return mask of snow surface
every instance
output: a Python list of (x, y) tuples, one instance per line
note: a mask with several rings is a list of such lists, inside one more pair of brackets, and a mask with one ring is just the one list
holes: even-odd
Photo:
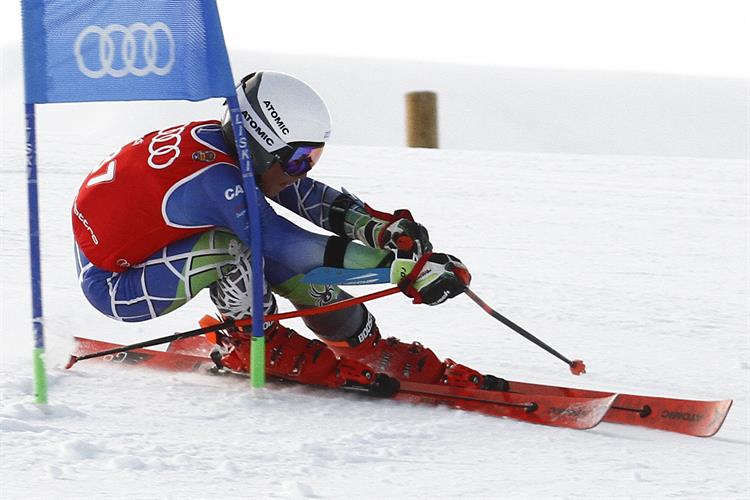
[(653, 498), (658, 497), (747, 498), (750, 461), (748, 307), (748, 164), (739, 160), (487, 153), (331, 146), (315, 173), (333, 186), (344, 185), (378, 208), (408, 207), (430, 229), (436, 248), (457, 254), (473, 271), (475, 292), (565, 354), (585, 359), (590, 373), (576, 379), (565, 366), (491, 319), (465, 297), (437, 307), (414, 306), (398, 295), (370, 304), (383, 333), (421, 341), (439, 353), (484, 371), (515, 379), (704, 399), (735, 398), (735, 404), (718, 436), (705, 439), (603, 423), (591, 432), (557, 429), (441, 408), (420, 407), (298, 387), (253, 390), (234, 379), (113, 368), (87, 361), (63, 370), (73, 334), (129, 343), (192, 328), (201, 315), (212, 310), (205, 296), (165, 317), (147, 323), (122, 325), (99, 315), (84, 300), (75, 280), (69, 217), (70, 202), (83, 176), (113, 144), (53, 127), (50, 116), (41, 111), (40, 144), (43, 270), (50, 404), (41, 408), (32, 403), (23, 149), (19, 144), (5, 144), (0, 182), (2, 200), (2, 344), (0, 432), (0, 491), (2, 498), (456, 498)]

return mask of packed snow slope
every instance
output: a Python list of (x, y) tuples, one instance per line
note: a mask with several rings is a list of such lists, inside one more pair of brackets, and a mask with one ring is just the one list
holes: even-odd
[[(97, 135), (96, 123), (77, 121), (72, 109), (51, 107), (40, 112), (39, 148), (44, 299), (50, 403), (43, 408), (33, 404), (24, 152), (22, 143), (5, 141), (0, 172), (2, 283), (0, 394), (0, 497), (5, 498), (581, 498), (747, 498), (750, 460), (748, 306), (748, 162), (741, 160), (534, 154), (382, 148), (331, 145), (312, 175), (334, 186), (344, 186), (380, 210), (408, 207), (429, 229), (436, 250), (454, 253), (471, 268), (474, 290), (493, 306), (570, 357), (585, 359), (589, 374), (572, 378), (566, 366), (493, 320), (464, 296), (437, 307), (413, 305), (400, 294), (370, 304), (383, 335), (421, 341), (441, 355), (500, 376), (531, 381), (701, 399), (735, 399), (724, 428), (714, 438), (704, 439), (604, 423), (589, 432), (550, 428), (441, 408), (419, 407), (302, 387), (254, 389), (236, 379), (121, 369), (86, 361), (64, 371), (73, 335), (129, 343), (193, 328), (201, 316), (214, 310), (204, 296), (165, 317), (141, 324), (121, 324), (105, 318), (86, 303), (77, 285), (71, 248), (70, 205), (80, 182), (105, 154), (150, 127), (109, 137)], [(127, 105), (100, 105), (104, 116), (127, 115)], [(298, 321), (288, 323), (308, 335)], [(358, 295), (370, 288), (351, 288)]]

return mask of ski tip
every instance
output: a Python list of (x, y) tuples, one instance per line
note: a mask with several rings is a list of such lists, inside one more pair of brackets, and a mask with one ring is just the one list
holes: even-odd
[(585, 366), (584, 362), (581, 360), (573, 360), (570, 365), (570, 370), (572, 374), (577, 376), (586, 373)]
[(66, 364), (64, 368), (66, 369), (70, 369), (78, 360), (77, 356), (73, 355), (71, 355), (69, 360), (67, 364)]

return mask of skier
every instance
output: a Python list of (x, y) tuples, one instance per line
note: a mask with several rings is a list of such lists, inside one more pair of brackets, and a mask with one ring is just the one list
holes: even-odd
[[(71, 208), (78, 275), (85, 296), (98, 311), (120, 321), (138, 322), (164, 315), (187, 303), (204, 287), (223, 318), (243, 319), (252, 316), (249, 220), (230, 117), (227, 109), (223, 120), (197, 121), (151, 132), (114, 152), (86, 177)], [(265, 197), (335, 234), (326, 236), (306, 231), (275, 213), (264, 196), (259, 202), (263, 229), (264, 314), (276, 313), (275, 293), (288, 298), (297, 309), (326, 305), (350, 296), (336, 286), (302, 283), (302, 276), (315, 267), (328, 266), (351, 269), (389, 267), (391, 278), (413, 302), (436, 305), (461, 293), (471, 276), (459, 259), (448, 254), (433, 253), (427, 229), (403, 209), (390, 213), (375, 211), (345, 190), (339, 191), (307, 176), (318, 161), (330, 134), (330, 115), (321, 97), (304, 82), (283, 73), (267, 71), (247, 75), (236, 88), (257, 183)], [(396, 379), (496, 389), (498, 380), (447, 360), (443, 362), (419, 343), (406, 344), (393, 338), (382, 339), (373, 317), (364, 305), (304, 318), (305, 324), (323, 341), (309, 340), (276, 322), (265, 323), (267, 373), (305, 383), (335, 386), (352, 383), (368, 385), (376, 373), (384, 373)], [(222, 366), (235, 371), (249, 371), (249, 333), (240, 328), (223, 333)]]

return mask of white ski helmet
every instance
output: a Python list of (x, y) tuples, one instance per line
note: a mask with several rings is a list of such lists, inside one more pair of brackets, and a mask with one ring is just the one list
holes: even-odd
[[(237, 88), (237, 95), (245, 129), (250, 140), (249, 144), (255, 175), (262, 174), (276, 162), (280, 162), (285, 171), (290, 175), (300, 175), (308, 171), (317, 161), (330, 134), (330, 115), (322, 98), (306, 83), (285, 73), (270, 71), (263, 71), (250, 74), (243, 78)], [(230, 115), (227, 108), (222, 121), (222, 130), (226, 139), (234, 146), (234, 139)]]

